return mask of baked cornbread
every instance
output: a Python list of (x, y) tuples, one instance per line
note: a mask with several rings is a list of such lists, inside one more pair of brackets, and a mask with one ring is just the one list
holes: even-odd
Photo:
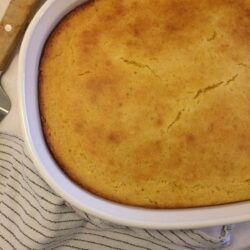
[(137, 206), (156, 208), (176, 208), (204, 206), (250, 200), (250, 0), (206, 0), (202, 1), (190, 0), (159, 0), (155, 1), (135, 0), (96, 0), (80, 6), (65, 17), (58, 25), (48, 39), (41, 58), (39, 78), (39, 101), (42, 125), (48, 146), (57, 163), (71, 179), (88, 191), (115, 202)]

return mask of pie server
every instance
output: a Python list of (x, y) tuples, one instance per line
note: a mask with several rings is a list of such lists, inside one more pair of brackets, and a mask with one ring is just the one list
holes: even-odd
[[(36, 7), (39, 5), (40, 1), (38, 0), (11, 0), (4, 15), (2, 19), (0, 17), (0, 122), (8, 114), (11, 108), (11, 103), (10, 99), (7, 95), (2, 87), (1, 81), (4, 73), (7, 69), (12, 58), (14, 54), (15, 50), (21, 39), (28, 23), (30, 19), (35, 12)], [(1, 7), (3, 5), (3, 1), (2, 3)], [(5, 1), (7, 0), (0, 0)]]

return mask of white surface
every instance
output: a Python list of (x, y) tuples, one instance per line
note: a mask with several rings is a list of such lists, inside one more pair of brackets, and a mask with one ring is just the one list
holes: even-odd
[(0, 21), (1, 21), (9, 5), (10, 1), (11, 0), (0, 0)]
[(78, 4), (84, 2), (84, 0), (61, 1), (53, 0), (48, 0), (33, 20), (25, 36), (21, 49), (19, 64), (19, 83), (20, 89), (19, 93), (21, 110), (25, 134), (29, 149), (35, 163), (40, 173), (52, 188), (67, 201), (78, 208), (83, 210), (91, 214), (113, 222), (133, 226), (148, 228), (169, 229), (206, 227), (216, 225), (228, 224), (250, 220), (250, 202), (244, 202), (232, 205), (216, 206), (205, 208), (170, 210), (154, 210), (150, 209), (134, 208), (113, 203), (95, 196), (87, 192), (80, 188), (68, 179), (60, 170), (50, 155), (44, 141), (40, 124), (37, 96), (37, 70), (42, 47), (49, 33), (64, 14)]

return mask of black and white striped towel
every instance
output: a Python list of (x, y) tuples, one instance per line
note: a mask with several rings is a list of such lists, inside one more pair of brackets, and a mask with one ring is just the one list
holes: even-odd
[[(54, 193), (37, 172), (36, 169), (26, 151), (20, 128), (19, 112), (17, 102), (17, 81), (16, 77), (17, 65), (15, 59), (10, 68), (3, 78), (5, 88), (10, 96), (12, 101), (12, 109), (10, 114), (0, 124), (0, 249), (49, 249), (86, 249), (97, 250), (101, 249), (130, 250), (177, 250), (190, 249), (192, 250), (221, 249), (228, 244), (230, 244), (231, 226), (217, 228), (218, 232), (210, 235), (200, 230), (181, 230), (177, 231), (157, 230), (148, 230), (133, 228), (112, 224), (91, 216), (85, 213), (78, 213), (60, 197)], [(233, 248), (229, 246), (229, 249), (244, 249), (250, 249), (250, 245), (245, 244), (248, 237), (245, 237), (244, 243)]]

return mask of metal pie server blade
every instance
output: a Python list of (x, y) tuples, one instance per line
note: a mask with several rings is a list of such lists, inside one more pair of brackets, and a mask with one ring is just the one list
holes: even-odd
[(11, 108), (11, 103), (10, 99), (7, 95), (2, 87), (1, 82), (1, 74), (0, 76), (0, 121), (8, 114)]

